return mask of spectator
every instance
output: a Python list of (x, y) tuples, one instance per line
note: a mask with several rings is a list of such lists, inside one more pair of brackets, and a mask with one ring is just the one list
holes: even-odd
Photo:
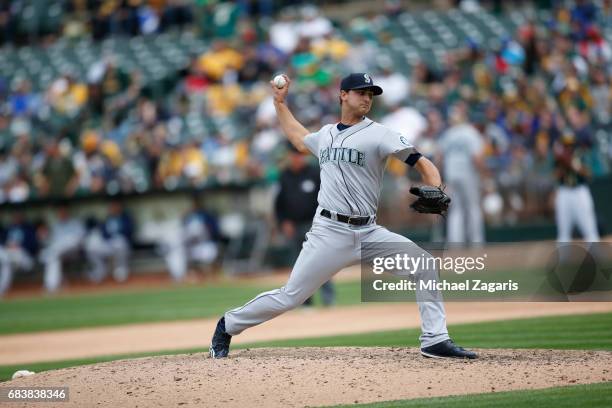
[(123, 2), (113, 17), (117, 24), (110, 27), (119, 27), (114, 33), (121, 34), (128, 36), (134, 36), (140, 33), (138, 14), (139, 5), (140, 1), (136, 1), (132, 2), (129, 1)]
[(73, 160), (76, 173), (78, 174), (79, 184), (78, 189), (84, 192), (93, 193), (99, 193), (103, 192), (109, 179), (109, 170), (107, 161), (99, 150), (100, 143), (98, 134), (94, 131), (87, 131), (83, 134), (82, 141), (82, 149), (76, 153)]
[(116, 66), (116, 57), (109, 57), (106, 61), (102, 77), (97, 82), (99, 82), (101, 89), (101, 96), (103, 100), (107, 101), (118, 96), (126, 91), (130, 86), (130, 78), (128, 74)]
[(56, 198), (66, 196), (72, 196), (76, 190), (78, 183), (78, 176), (71, 160), (68, 156), (71, 148), (67, 139), (63, 139), (61, 145), (58, 140), (53, 139), (46, 144), (46, 156), (39, 180), (39, 191), (42, 196), (48, 196)]
[(271, 44), (276, 48), (280, 50), (287, 55), (289, 55), (293, 53), (297, 46), (300, 38), (297, 22), (293, 13), (288, 9), (284, 9), (280, 14), (278, 19), (271, 25), (269, 34)]
[(74, 73), (68, 72), (53, 82), (50, 87), (47, 96), (52, 107), (60, 114), (72, 118), (76, 117), (81, 111), (88, 101), (88, 89), (85, 84), (77, 80)]
[(569, 76), (565, 81), (565, 83), (558, 96), (560, 105), (566, 113), (571, 106), (577, 107), (579, 109), (590, 109), (592, 105), (592, 100), (589, 89), (583, 84), (581, 84), (578, 78), (574, 76)]
[(184, 164), (179, 145), (168, 143), (165, 148), (160, 158), (157, 170), (157, 176), (160, 183), (169, 190), (175, 189), (180, 183)]
[(592, 91), (592, 95), (594, 102), (594, 118), (596, 122), (602, 125), (606, 125), (610, 124), (612, 115), (612, 84), (606, 75), (604, 69), (600, 67), (596, 67), (592, 72), (592, 80), (593, 84)]
[[(156, 33), (160, 28), (160, 19), (156, 12), (150, 5), (144, 4), (139, 7), (137, 11), (137, 15), (139, 26), (139, 31), (144, 35), (150, 35)], [(174, 8), (167, 7), (171, 10), (166, 10), (167, 16), (173, 14)]]
[(270, 69), (274, 69), (278, 67), (282, 67), (286, 65), (287, 55), (283, 50), (277, 47), (271, 42), (269, 33), (265, 33), (265, 40), (259, 43), (256, 48), (257, 54), (258, 59), (266, 64)]
[(7, 201), (13, 203), (21, 203), (27, 201), (31, 194), (29, 181), (23, 171), (19, 171), (6, 186), (5, 196)]
[(310, 87), (315, 86), (327, 86), (331, 81), (330, 73), (321, 65), (321, 62), (312, 51), (310, 40), (306, 37), (302, 37), (299, 42), (297, 47), (294, 53), (290, 59), (291, 68), (296, 72), (296, 78), (298, 85)]
[(330, 20), (323, 16), (315, 6), (311, 5), (306, 5), (301, 10), (302, 19), (298, 26), (298, 35), (303, 38), (306, 38), (310, 40), (316, 40), (325, 37), (333, 31), (333, 27)]
[(284, 139), (282, 135), (276, 127), (264, 127), (259, 129), (253, 137), (250, 149), (252, 158), (257, 161), (257, 164), (263, 166), (267, 166), (268, 168), (264, 174), (268, 174), (275, 171), (276, 164), (275, 159), (275, 153), (278, 147)]
[(574, 7), (571, 11), (571, 15), (572, 21), (579, 23), (581, 27), (588, 26), (595, 20), (597, 12), (596, 6), (589, 0), (576, 0)]
[(312, 44), (312, 50), (315, 56), (320, 59), (326, 59), (338, 62), (343, 61), (348, 55), (350, 47), (350, 44), (337, 35), (332, 31), (331, 31), (322, 37), (313, 41)]
[(174, 26), (177, 26), (181, 28), (192, 23), (193, 21), (193, 14), (188, 1), (184, 0), (169, 0), (165, 5), (162, 12), (161, 23), (162, 30), (166, 30)]
[(22, 78), (16, 78), (13, 82), (14, 91), (10, 94), (9, 102), (11, 114), (14, 116), (32, 116), (38, 108), (39, 102), (40, 104), (39, 98), (32, 90), (32, 86), (30, 81)]
[(405, 102), (410, 93), (410, 84), (408, 78), (401, 73), (393, 70), (391, 63), (388, 61), (381, 66), (381, 74), (376, 77), (376, 83), (386, 90), (381, 96), (382, 100), (388, 107), (392, 109)]
[(234, 76), (233, 82), (235, 82), (237, 73), (242, 67), (244, 63), (244, 58), (237, 50), (229, 46), (225, 41), (219, 40), (214, 40), (210, 50), (202, 55), (199, 59), (199, 67), (212, 82), (219, 82), (225, 79), (232, 81), (231, 77)]
[(17, 5), (15, 8), (14, 2), (4, 1), (0, 3), (0, 46), (12, 43), (16, 37), (18, 24), (18, 19), (16, 14), (19, 10)]
[(376, 58), (379, 54), (378, 47), (374, 41), (369, 41), (362, 35), (357, 35), (350, 47), (346, 58), (343, 64), (343, 69), (348, 72), (350, 71), (359, 72), (371, 72), (375, 67)]
[(253, 47), (247, 47), (244, 51), (244, 62), (238, 74), (238, 81), (248, 87), (249, 87), (260, 81), (271, 78), (273, 71), (271, 67), (263, 60), (259, 56), (256, 49)]
[(587, 112), (578, 110), (576, 107), (570, 107), (567, 112), (568, 116), (568, 121), (574, 135), (576, 143), (580, 146), (591, 148), (594, 142), (594, 137), (590, 125), (590, 118)]
[(406, 137), (409, 143), (414, 143), (420, 136), (427, 126), (427, 121), (416, 108), (396, 105), (392, 107), (391, 112), (383, 117), (380, 123), (399, 133)]
[(419, 146), (419, 150), (422, 155), (433, 161), (437, 153), (437, 143), (440, 136), (445, 128), (445, 122), (440, 112), (435, 109), (430, 109), (426, 114), (426, 129), (421, 133), (421, 137), (413, 144)]
[(239, 5), (234, 2), (218, 2), (213, 4), (213, 9), (210, 15), (211, 19), (207, 23), (212, 28), (211, 37), (217, 39), (229, 39), (233, 38), (237, 35), (241, 12)]
[(183, 162), (182, 171), (182, 175), (189, 185), (194, 186), (201, 186), (205, 183), (207, 176), (207, 162), (205, 157), (198, 145), (197, 141), (193, 141), (183, 144), (181, 153)]
[(98, 9), (92, 12), (92, 14), (90, 18), (91, 24), (92, 35), (94, 40), (101, 40), (107, 37), (111, 31), (111, 27), (112, 23), (111, 21), (112, 15), (116, 10), (116, 3), (107, 1), (102, 3)]
[(192, 58), (190, 65), (189, 70), (184, 82), (185, 92), (190, 96), (204, 92), (210, 83), (205, 74), (199, 63), (198, 58)]
[(8, 200), (7, 196), (9, 192), (5, 191), (9, 188), (10, 184), (19, 171), (19, 165), (18, 161), (16, 157), (10, 154), (10, 151), (6, 145), (2, 145), (0, 148), (0, 202), (6, 201)]
[(526, 209), (530, 216), (548, 215), (549, 209), (549, 199), (554, 188), (554, 180), (551, 176), (554, 165), (552, 152), (549, 148), (548, 138), (541, 137), (536, 139), (536, 144), (527, 164), (526, 185)]

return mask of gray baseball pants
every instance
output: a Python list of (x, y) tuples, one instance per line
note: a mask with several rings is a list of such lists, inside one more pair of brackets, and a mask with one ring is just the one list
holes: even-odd
[[(412, 243), (407, 238), (391, 232), (375, 223), (363, 226), (354, 226), (320, 216), (318, 208), (312, 228), (306, 235), (306, 240), (285, 286), (277, 289), (262, 293), (241, 307), (225, 312), (225, 326), (228, 334), (237, 335), (246, 329), (262, 323), (299, 306), (323, 284), (344, 267), (360, 263), (361, 242)], [(417, 290), (416, 295), (421, 321), (421, 347), (427, 347), (445, 340), (449, 338), (443, 301), (424, 301), (423, 299), (440, 299), (439, 294)], [(431, 276), (416, 276), (422, 279), (434, 278)], [(386, 256), (391, 254), (380, 253), (374, 256)], [(426, 275), (432, 273), (425, 270)]]

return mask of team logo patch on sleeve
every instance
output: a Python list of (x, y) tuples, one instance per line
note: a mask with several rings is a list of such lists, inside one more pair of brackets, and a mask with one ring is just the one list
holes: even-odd
[(407, 146), (411, 146), (411, 145), (408, 141), (404, 136), (400, 136), (400, 138), (399, 138), (401, 143)]

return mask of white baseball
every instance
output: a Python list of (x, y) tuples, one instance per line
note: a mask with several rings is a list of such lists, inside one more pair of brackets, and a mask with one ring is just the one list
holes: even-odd
[(36, 373), (31, 371), (25, 370), (18, 370), (13, 374), (12, 379), (13, 379), (30, 376)]
[(287, 82), (283, 75), (276, 75), (273, 80), (273, 84), (278, 88), (280, 89), (284, 87), (287, 83)]

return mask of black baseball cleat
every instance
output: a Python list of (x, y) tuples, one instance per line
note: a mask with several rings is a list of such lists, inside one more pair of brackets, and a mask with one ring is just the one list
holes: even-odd
[(224, 358), (228, 356), (232, 336), (228, 334), (225, 330), (225, 320), (223, 316), (218, 322), (213, 336), (211, 342), (209, 353), (212, 358)]
[(428, 347), (421, 348), (421, 354), (426, 357), (431, 358), (454, 358), (475, 359), (478, 357), (476, 353), (462, 348), (456, 345), (450, 338), (441, 342)]

